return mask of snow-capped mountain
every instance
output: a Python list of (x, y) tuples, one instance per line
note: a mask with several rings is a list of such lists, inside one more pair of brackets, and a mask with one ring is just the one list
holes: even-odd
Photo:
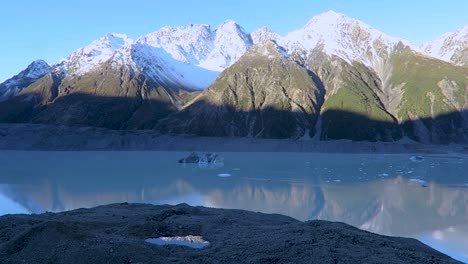
[(157, 82), (190, 89), (204, 89), (214, 81), (221, 71), (235, 62), (253, 45), (249, 34), (241, 27), (232, 21), (227, 21), (213, 31), (209, 25), (192, 25), (188, 27), (166, 27), (142, 37), (135, 41), (122, 34), (109, 34), (76, 51), (72, 54), (59, 62), (57, 66), (62, 68), (69, 76), (82, 75), (94, 70), (105, 63), (109, 63), (117, 67), (126, 65), (134, 71), (143, 72), (146, 77)]
[(454, 63), (458, 65), (463, 65), (468, 66), (468, 24), (466, 26), (460, 29), (455, 32), (449, 32), (444, 34), (438, 38), (428, 43), (424, 44), (419, 48), (428, 55), (445, 61)]
[[(234, 21), (229, 20), (213, 30), (209, 25), (192, 25), (185, 27), (167, 27), (133, 40), (122, 34), (109, 34), (76, 51), (51, 67), (42, 61), (35, 62), (27, 69), (0, 86), (0, 98), (9, 99), (0, 104), (0, 122), (24, 122), (95, 126), (116, 129), (157, 129), (161, 131), (210, 136), (244, 136), (294, 138), (373, 140), (395, 140), (405, 136), (424, 142), (464, 142), (468, 140), (467, 114), (467, 68), (426, 56), (402, 39), (391, 37), (358, 20), (330, 11), (312, 19), (303, 27), (282, 37), (266, 27), (249, 34)], [(466, 38), (467, 27), (424, 47), (425, 52), (461, 64), (467, 61)], [(429, 122), (420, 122), (429, 116), (433, 117)]]
[(134, 69), (143, 74), (154, 82), (160, 84), (164, 84), (169, 87), (180, 87), (199, 90), (208, 87), (216, 78), (219, 74), (219, 72), (209, 70), (174, 59), (167, 51), (162, 48), (158, 48), (145, 44), (137, 43), (131, 46), (131, 55), (129, 61)]
[(176, 60), (189, 64), (197, 65), (201, 61), (205, 59), (211, 51), (213, 47), (213, 36), (211, 28), (209, 25), (191, 25), (187, 27), (165, 27), (159, 30), (139, 38), (137, 42), (142, 44), (146, 44), (156, 48), (162, 48)]
[[(234, 21), (228, 20), (214, 30), (208, 25), (192, 25), (185, 27), (165, 27), (132, 41), (126, 34), (107, 34), (89, 45), (79, 49), (53, 66), (66, 73), (66, 78), (83, 75), (98, 68), (104, 64), (109, 63), (117, 68), (124, 65), (135, 71), (142, 71), (152, 80), (174, 80), (174, 85), (192, 89), (204, 89), (216, 79), (220, 72), (233, 64), (254, 45), (259, 45), (268, 40), (274, 41), (288, 52), (292, 53), (300, 49), (302, 53), (309, 54), (315, 47), (320, 47), (326, 54), (338, 56), (349, 62), (356, 60), (372, 67), (379, 60), (389, 54), (391, 50), (400, 40), (386, 35), (361, 22), (331, 11), (313, 18), (302, 28), (282, 37), (268, 28), (262, 28), (250, 34)], [(18, 87), (14, 89), (0, 89), (3, 94), (14, 95), (26, 87), (10, 85), (7, 87)]]
[(270, 29), (266, 27), (263, 27), (251, 33), (251, 37), (254, 45), (260, 44), (264, 42), (269, 40), (277, 42), (281, 39), (281, 36)]
[(107, 62), (111, 59), (115, 62), (124, 65), (128, 60), (128, 53), (129, 47), (135, 42), (124, 34), (109, 33), (85, 47), (79, 49), (66, 58), (61, 60), (57, 65), (63, 66), (67, 72), (78, 75), (82, 75), (92, 70), (102, 64)]
[(30, 64), (27, 68), (11, 78), (0, 84), (0, 101), (4, 101), (10, 98), (51, 71), (53, 69), (45, 61), (41, 60), (36, 60)]
[(231, 65), (236, 61), (253, 45), (250, 36), (243, 28), (233, 21), (229, 20), (214, 30), (208, 25), (191, 25), (188, 27), (180, 27), (176, 28), (170, 27), (165, 27), (160, 30), (142, 37), (136, 42), (146, 44), (156, 48), (162, 48), (175, 59), (185, 63), (189, 64), (213, 71), (220, 72)]
[(225, 22), (213, 32), (214, 36), (213, 50), (210, 53), (205, 60), (200, 63), (201, 67), (212, 70), (221, 71), (236, 62), (252, 45), (252, 41), (250, 35), (240, 26), (232, 20), (229, 20)]
[(327, 55), (336, 55), (349, 62), (356, 61), (363, 63), (368, 66), (372, 66), (379, 60), (386, 57), (399, 42), (407, 43), (406, 41), (397, 38), (391, 37), (381, 32), (362, 22), (332, 11), (329, 11), (313, 18), (302, 28), (286, 35), (280, 42), (283, 45), (291, 52), (300, 48), (308, 54), (315, 48), (321, 48)]

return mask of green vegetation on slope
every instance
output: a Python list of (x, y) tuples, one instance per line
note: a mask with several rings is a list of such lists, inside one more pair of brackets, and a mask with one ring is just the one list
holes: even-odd
[[(463, 130), (464, 125), (462, 116), (467, 104), (466, 100), (468, 93), (468, 68), (464, 67), (460, 67), (428, 57), (423, 56), (406, 49), (402, 49), (393, 55), (391, 61), (393, 68), (393, 72), (390, 82), (392, 86), (402, 85), (402, 98), (399, 106), (397, 115), (399, 120), (402, 124), (406, 134), (417, 140), (424, 140), (434, 142), (444, 142), (463, 137), (458, 130)], [(415, 120), (419, 120), (423, 125), (416, 126)]]
[(327, 72), (322, 69), (316, 69), (326, 73), (326, 75), (322, 74), (322, 78), (326, 80), (325, 85), (327, 92), (326, 98), (321, 110), (322, 114), (322, 124), (321, 139), (329, 139), (378, 140), (389, 141), (401, 138), (395, 118), (386, 111), (378, 95), (381, 91), (377, 85), (376, 78), (369, 70), (361, 64), (357, 63), (351, 65), (338, 58), (334, 58), (327, 63), (334, 64)]

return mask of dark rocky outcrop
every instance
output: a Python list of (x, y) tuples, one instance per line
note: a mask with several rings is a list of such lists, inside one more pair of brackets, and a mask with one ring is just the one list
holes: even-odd
[[(173, 262), (194, 263), (419, 263), (460, 263), (414, 239), (382, 236), (363, 231), (345, 224), (322, 221), (301, 222), (292, 218), (280, 215), (271, 215), (238, 210), (213, 209), (201, 207), (193, 207), (183, 204), (175, 206), (157, 206), (137, 204), (115, 204), (88, 209), (81, 209), (57, 214), (49, 213), (38, 215), (9, 215), (0, 217), (0, 258), (3, 263), (169, 263)], [(158, 246), (147, 243), (144, 239), (165, 236), (186, 236), (189, 235), (201, 236), (211, 244), (205, 249), (195, 249), (179, 246)]]

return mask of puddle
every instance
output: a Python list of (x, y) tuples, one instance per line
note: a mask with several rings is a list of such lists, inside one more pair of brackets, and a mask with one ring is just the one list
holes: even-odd
[(168, 237), (150, 238), (145, 240), (145, 242), (161, 246), (168, 245), (174, 245), (185, 246), (197, 249), (201, 249), (206, 248), (210, 244), (209, 242), (204, 240), (201, 236), (194, 236), (190, 235), (188, 236), (183, 236), (185, 237), (178, 236), (172, 237)]

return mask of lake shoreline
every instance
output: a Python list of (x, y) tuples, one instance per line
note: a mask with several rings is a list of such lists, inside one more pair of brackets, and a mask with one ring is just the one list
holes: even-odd
[[(460, 263), (414, 239), (384, 236), (364, 231), (343, 223), (315, 220), (304, 222), (283, 215), (256, 213), (242, 210), (195, 207), (184, 204), (174, 206), (168, 205), (130, 204), (124, 203), (100, 206), (88, 209), (80, 209), (59, 213), (47, 213), (36, 215), (6, 215), (0, 217), (0, 258), (7, 263), (143, 263), (166, 263), (182, 261), (186, 263), (336, 263), (434, 263)], [(194, 249), (182, 246), (157, 246), (144, 241), (148, 239), (162, 237), (188, 237), (197, 236), (210, 243), (202, 249)]]
[(0, 124), (0, 150), (65, 151), (168, 151), (198, 151), (221, 152), (309, 152), (332, 153), (424, 153), (432, 154), (468, 153), (468, 145), (460, 144), (438, 145), (420, 144), (409, 139), (405, 139), (395, 142), (369, 142), (363, 141), (355, 142), (348, 140), (321, 141), (310, 139), (300, 139), (296, 140), (286, 139), (231, 138), (200, 137), (173, 135), (164, 135), (152, 130), (113, 130), (89, 127), (73, 127), (37, 124)]

